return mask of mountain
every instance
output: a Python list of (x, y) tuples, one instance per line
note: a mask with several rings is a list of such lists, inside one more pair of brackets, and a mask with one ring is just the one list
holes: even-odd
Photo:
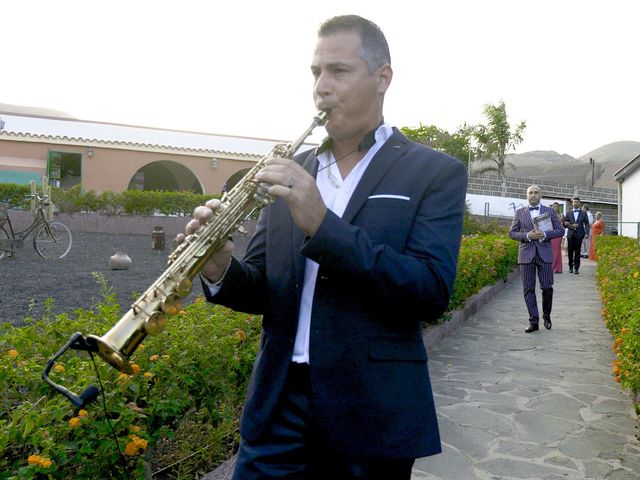
[[(640, 142), (628, 141), (612, 142), (577, 158), (564, 154), (560, 154), (554, 151), (535, 151), (518, 154), (509, 154), (506, 159), (514, 165), (515, 169), (507, 168), (507, 175), (541, 181), (542, 180), (552, 181), (560, 184), (579, 185), (587, 188), (592, 186), (592, 177), (594, 187), (614, 189), (618, 187), (613, 175), (619, 168), (631, 160), (640, 153)], [(589, 158), (594, 160), (594, 165), (590, 163)]]

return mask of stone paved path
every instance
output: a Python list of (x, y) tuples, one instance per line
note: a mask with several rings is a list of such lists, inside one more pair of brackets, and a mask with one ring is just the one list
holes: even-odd
[(584, 259), (580, 275), (568, 274), (565, 257), (565, 273), (555, 275), (553, 329), (526, 334), (527, 316), (519, 279), (500, 292), (493, 300), (437, 346), (430, 355), (430, 368), (443, 444), (443, 454), (417, 460), (411, 480), (522, 479), (640, 479), (640, 448), (636, 415), (628, 392), (621, 389), (610, 373), (614, 357), (611, 338), (600, 315), (602, 308), (595, 282), (595, 263)]

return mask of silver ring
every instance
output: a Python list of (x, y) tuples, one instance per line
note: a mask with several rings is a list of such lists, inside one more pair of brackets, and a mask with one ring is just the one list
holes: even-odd
[(288, 185), (286, 186), (290, 189), (292, 189), (295, 185), (296, 183), (294, 179), (290, 179)]

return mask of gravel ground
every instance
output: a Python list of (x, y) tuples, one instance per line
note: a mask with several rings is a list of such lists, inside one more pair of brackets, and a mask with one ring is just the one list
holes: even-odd
[[(79, 308), (89, 309), (101, 300), (101, 287), (91, 272), (103, 274), (109, 285), (114, 290), (123, 315), (138, 295), (144, 292), (166, 269), (172, 239), (166, 238), (166, 250), (153, 250), (151, 235), (115, 234), (73, 232), (73, 245), (67, 257), (57, 260), (45, 260), (39, 257), (32, 246), (31, 238), (27, 239), (23, 248), (17, 251), (14, 257), (0, 260), (0, 323), (8, 322), (14, 325), (21, 325), (26, 317), (39, 319), (45, 311), (45, 303), (49, 298), (53, 299), (53, 313), (70, 313)], [(126, 252), (133, 261), (127, 270), (111, 270), (108, 265), (109, 259), (115, 252)], [(195, 280), (193, 292), (183, 301), (186, 305), (203, 292)], [(238, 255), (246, 246), (246, 237), (234, 238)]]

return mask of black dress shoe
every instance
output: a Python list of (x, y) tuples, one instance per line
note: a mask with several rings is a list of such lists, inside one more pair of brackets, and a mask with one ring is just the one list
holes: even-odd
[(548, 316), (544, 318), (544, 325), (546, 329), (550, 329), (552, 328), (552, 324), (551, 320), (549, 316)]
[(573, 269), (571, 267), (569, 270), (570, 273), (574, 273)]
[(577, 268), (574, 272), (576, 275), (580, 273), (579, 272)]
[(530, 333), (539, 330), (539, 328), (538, 324), (534, 323), (530, 323), (529, 328), (528, 326), (525, 330), (526, 333)]

